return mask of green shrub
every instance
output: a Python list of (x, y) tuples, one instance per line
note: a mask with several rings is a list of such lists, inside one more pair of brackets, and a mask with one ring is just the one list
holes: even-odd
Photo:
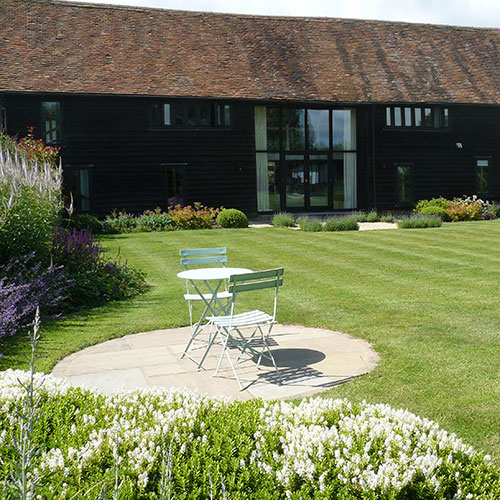
[(324, 225), (324, 231), (339, 231), (358, 230), (359, 228), (358, 224), (355, 217), (351, 216), (347, 216), (345, 217), (331, 218), (326, 221)]
[[(106, 234), (113, 234), (135, 232), (145, 232), (171, 230), (177, 229), (172, 214), (163, 212), (158, 207), (154, 211), (147, 210), (141, 215), (136, 216), (123, 211), (119, 213), (114, 212), (101, 223), (102, 232)], [(187, 216), (183, 223), (187, 223)]]
[(441, 227), (443, 222), (441, 217), (435, 216), (419, 216), (417, 217), (409, 217), (398, 220), (398, 227), (402, 229), (428, 228), (431, 227)]
[(216, 221), (219, 226), (225, 228), (248, 228), (248, 219), (245, 214), (241, 211), (236, 209), (223, 209), (218, 215)]
[(279, 213), (275, 214), (272, 220), (272, 224), (277, 227), (293, 227), (294, 225), (294, 218), (292, 215), (285, 213)]
[(458, 221), (477, 220), (484, 219), (491, 219), (495, 216), (492, 208), (494, 205), (487, 201), (482, 200), (475, 195), (469, 197), (465, 196), (461, 198), (455, 198), (446, 209), (446, 212), (450, 220), (455, 222)]
[(62, 177), (61, 169), (48, 162), (41, 163), (35, 158), (29, 160), (19, 147), (14, 157), (6, 150), (0, 150), (0, 229), (0, 264), (8, 262), (12, 258), (19, 257), (33, 252), (40, 261), (48, 262), (50, 253), (53, 227), (59, 222), (62, 205), (61, 189)]
[(320, 221), (319, 220), (307, 217), (301, 217), (297, 219), (297, 223), (302, 231), (311, 232), (318, 232), (322, 231), (322, 225)]
[(428, 200), (424, 199), (417, 202), (414, 211), (426, 215), (437, 215), (441, 217), (445, 221), (449, 221), (450, 219), (447, 213), (448, 208), (452, 202), (444, 197), (439, 197)]
[(377, 222), (381, 219), (376, 211), (372, 211), (368, 213), (366, 217), (366, 222)]
[(388, 214), (381, 217), (381, 222), (389, 223), (393, 223), (394, 221), (394, 216), (392, 214)]
[(214, 223), (218, 213), (219, 213), (219, 209), (204, 207), (201, 203), (197, 202), (192, 206), (181, 207), (181, 205), (177, 205), (168, 209), (168, 214), (172, 219), (175, 229), (198, 229), (211, 228)]
[(102, 224), (96, 217), (89, 214), (73, 214), (63, 221), (65, 228), (70, 231), (74, 229), (80, 230), (89, 229), (91, 230), (93, 234), (99, 234), (103, 231)]
[(362, 223), (367, 222), (367, 214), (363, 212), (359, 212), (352, 215), (355, 219), (357, 222)]
[[(476, 451), (432, 421), (382, 404), (352, 403), (344, 399), (316, 398), (302, 400), (299, 404), (258, 400), (229, 402), (178, 389), (150, 388), (108, 396), (77, 388), (70, 388), (54, 376), (35, 373), (33, 401), (40, 401), (30, 438), (37, 452), (32, 455), (31, 470), (40, 479), (34, 498), (74, 498), (87, 498), (83, 493), (93, 489), (89, 498), (166, 499), (160, 494), (162, 486), (169, 491), (168, 498), (201, 500), (211, 498), (284, 500), (288, 498), (357, 500), (386, 499), (442, 500), (455, 498), (494, 499), (500, 496), (500, 477), (490, 458)], [(29, 373), (7, 370), (0, 373), (0, 483), (8, 487), (19, 457), (11, 443), (19, 436), (19, 415), (23, 415), (26, 396), (19, 383), (29, 386)]]
[(494, 214), (495, 218), (500, 218), (500, 204), (496, 204), (498, 203), (496, 202), (492, 204), (490, 208), (491, 212)]

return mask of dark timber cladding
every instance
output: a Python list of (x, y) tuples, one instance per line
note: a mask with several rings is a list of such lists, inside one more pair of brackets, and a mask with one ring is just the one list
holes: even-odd
[(416, 200), (441, 195), (449, 197), (475, 193), (489, 199), (500, 199), (500, 30), (347, 19), (252, 16), (178, 11), (45, 0), (0, 0), (0, 124), (9, 134), (23, 136), (28, 125), (35, 125), (37, 137), (62, 148), (66, 188), (76, 196), (78, 208), (102, 215), (121, 208), (137, 212), (180, 202), (240, 208), (248, 213), (282, 209), (312, 211), (409, 208)]

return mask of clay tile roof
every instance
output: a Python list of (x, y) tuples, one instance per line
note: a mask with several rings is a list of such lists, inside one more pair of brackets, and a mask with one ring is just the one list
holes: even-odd
[(326, 18), (301, 18), (221, 14), (64, 2), (56, 0), (0, 0), (0, 91), (58, 92), (102, 94), (217, 97), (222, 98), (281, 99), (358, 103), (373, 102), (431, 102), (500, 104), (500, 30), (436, 25)]

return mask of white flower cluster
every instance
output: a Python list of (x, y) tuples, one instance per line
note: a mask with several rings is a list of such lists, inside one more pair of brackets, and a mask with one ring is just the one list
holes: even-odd
[[(265, 474), (274, 474), (278, 482), (288, 488), (298, 479), (309, 482), (320, 491), (324, 491), (330, 479), (334, 478), (359, 490), (376, 492), (399, 491), (418, 477), (422, 477), (438, 492), (440, 487), (440, 474), (442, 465), (453, 470), (459, 456), (473, 457), (475, 452), (454, 435), (448, 433), (433, 422), (419, 417), (405, 410), (397, 410), (385, 405), (371, 405), (364, 402), (359, 409), (354, 410), (348, 400), (317, 399), (303, 400), (299, 405), (283, 402), (266, 404), (261, 411), (261, 424), (255, 435), (257, 446), (251, 458)], [(456, 481), (460, 485), (460, 475), (457, 469)]]

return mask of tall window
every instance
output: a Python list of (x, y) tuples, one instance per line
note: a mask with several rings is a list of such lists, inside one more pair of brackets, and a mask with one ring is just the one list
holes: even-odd
[(407, 164), (396, 164), (396, 203), (402, 205), (410, 204), (413, 200), (413, 180), (412, 175), (413, 165)]
[(482, 159), (476, 159), (475, 172), (476, 193), (479, 195), (488, 195), (490, 188), (489, 189), (490, 181), (490, 170), (489, 159), (484, 158)]
[(58, 144), (61, 139), (61, 121), (60, 102), (42, 102), (41, 114), (42, 130), (42, 137), (45, 144), (49, 145)]
[(68, 192), (67, 196), (70, 198), (73, 204), (73, 209), (77, 212), (86, 212), (90, 211), (90, 170), (89, 166), (65, 166), (64, 171), (64, 177), (66, 189)]
[(185, 194), (184, 190), (185, 186), (185, 172), (186, 164), (182, 163), (178, 163), (174, 164), (165, 164), (161, 165), (165, 168), (166, 190), (167, 206), (184, 205), (185, 198)]
[(6, 108), (0, 104), (0, 132), (6, 131), (7, 127), (7, 123)]
[(277, 211), (281, 209), (334, 209), (356, 208), (356, 128), (355, 111), (350, 109), (316, 109), (255, 106), (255, 127), (257, 182), (257, 199), (258, 211)]

